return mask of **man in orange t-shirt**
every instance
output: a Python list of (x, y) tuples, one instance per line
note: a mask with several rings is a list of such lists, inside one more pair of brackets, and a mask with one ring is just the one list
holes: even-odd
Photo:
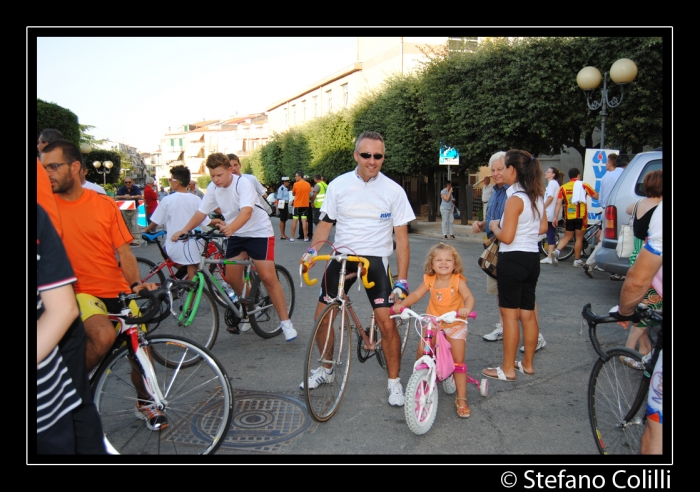
[(304, 236), (304, 241), (310, 241), (308, 234), (308, 218), (310, 214), (309, 206), (310, 202), (311, 186), (307, 181), (303, 179), (303, 173), (299, 170), (295, 175), (295, 183), (292, 189), (294, 196), (294, 200), (293, 204), (294, 210), (292, 218), (291, 235), (289, 240), (294, 242), (297, 222), (301, 218), (302, 229)]
[[(58, 140), (44, 147), (41, 154), (41, 162), (48, 175), (55, 198), (63, 229), (63, 243), (77, 279), (74, 285), (87, 338), (86, 359), (86, 368), (89, 373), (99, 362), (116, 340), (116, 332), (107, 315), (122, 310), (117, 296), (121, 292), (137, 292), (144, 288), (155, 289), (155, 284), (141, 284), (137, 263), (129, 245), (133, 239), (116, 203), (111, 197), (83, 188), (81, 183), (82, 157), (78, 148), (72, 143), (65, 140)], [(142, 387), (136, 405), (151, 427), (163, 428), (168, 425), (162, 421), (163, 415), (152, 415), (147, 394)], [(114, 253), (119, 254), (119, 262)]]

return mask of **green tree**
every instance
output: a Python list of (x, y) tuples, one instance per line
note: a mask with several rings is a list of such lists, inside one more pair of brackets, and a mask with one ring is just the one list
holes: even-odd
[(71, 111), (56, 104), (37, 99), (37, 120), (36, 129), (37, 139), (42, 130), (52, 128), (60, 131), (64, 138), (79, 147), (80, 145), (80, 127), (77, 115)]
[(97, 139), (93, 136), (86, 132), (96, 127), (91, 125), (87, 125), (79, 124), (80, 134), (80, 144), (87, 144), (94, 148), (98, 145), (104, 144), (105, 139)]
[(352, 114), (347, 110), (341, 110), (313, 120), (303, 127), (311, 158), (310, 163), (306, 171), (309, 175), (320, 174), (330, 181), (337, 176), (354, 168), (355, 164), (352, 154), (354, 147), (354, 138), (352, 124)]
[[(111, 150), (93, 149), (89, 154), (85, 154), (84, 159), (88, 172), (86, 178), (89, 181), (102, 185), (105, 178), (107, 184), (116, 184), (120, 183), (120, 171), (122, 167), (122, 156), (117, 152)], [(96, 161), (104, 162), (110, 161), (114, 164), (110, 172), (104, 177), (96, 171), (93, 164)], [(99, 170), (104, 171), (104, 165)]]
[(199, 176), (196, 181), (200, 189), (204, 189), (203, 190), (207, 188), (211, 182), (211, 176), (208, 174), (204, 174), (200, 176)]

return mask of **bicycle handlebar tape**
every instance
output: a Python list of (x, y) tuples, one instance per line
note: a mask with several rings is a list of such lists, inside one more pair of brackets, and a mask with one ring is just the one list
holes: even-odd
[(141, 317), (135, 317), (129, 318), (129, 322), (133, 324), (145, 324), (149, 322), (158, 315), (160, 314), (160, 310), (161, 304), (167, 294), (167, 286), (163, 286), (153, 291), (143, 289), (139, 292), (139, 296), (149, 300), (148, 309)]
[(375, 282), (369, 282), (367, 277), (369, 268), (369, 261), (365, 258), (354, 256), (349, 256), (348, 259), (352, 261), (356, 261), (361, 263), (364, 267), (361, 273), (361, 278), (364, 285), (367, 290), (375, 286)]

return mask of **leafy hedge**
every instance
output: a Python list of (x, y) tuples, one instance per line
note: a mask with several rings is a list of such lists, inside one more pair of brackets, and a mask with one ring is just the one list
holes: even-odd
[(80, 145), (80, 129), (77, 115), (71, 111), (56, 104), (37, 99), (37, 118), (36, 129), (37, 139), (42, 130), (49, 128), (55, 129), (61, 132), (64, 138), (78, 146)]

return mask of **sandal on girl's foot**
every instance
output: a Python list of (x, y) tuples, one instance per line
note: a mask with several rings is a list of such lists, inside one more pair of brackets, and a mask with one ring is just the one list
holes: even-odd
[(522, 361), (516, 361), (515, 364), (515, 369), (523, 374), (530, 376), (534, 376), (534, 371), (532, 372), (528, 372), (524, 369), (522, 365)]
[[(496, 379), (509, 382), (513, 382), (516, 381), (516, 377), (509, 377), (505, 375), (500, 366), (495, 368), (490, 367), (482, 370), (482, 375), (487, 378)], [(496, 371), (495, 375), (486, 373), (487, 369), (489, 371)]]
[[(456, 411), (459, 418), (467, 418), (471, 415), (469, 406), (466, 403), (467, 400), (466, 397), (457, 397), (455, 400)], [(464, 400), (465, 402), (465, 406), (461, 407), (459, 405), (459, 400)]]

